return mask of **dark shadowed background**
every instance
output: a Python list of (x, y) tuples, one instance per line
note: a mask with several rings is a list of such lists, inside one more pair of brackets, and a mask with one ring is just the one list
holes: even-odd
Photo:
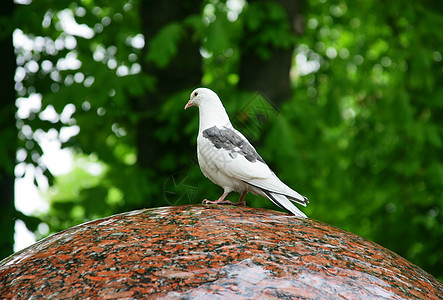
[[(353, 232), (393, 250), (443, 280), (443, 217), (443, 61), (443, 1), (416, 1), (234, 0), (220, 1), (172, 0), (168, 1), (22, 0), (15, 3), (9, 0), (2, 4), (0, 20), (1, 89), (0, 114), (0, 259), (13, 252), (15, 224), (22, 222), (39, 238), (85, 221), (139, 208), (195, 203), (200, 203), (203, 198), (217, 199), (222, 190), (203, 177), (196, 162), (197, 109), (183, 110), (191, 91), (198, 86), (210, 87), (219, 94), (235, 126), (245, 134), (281, 179), (312, 201), (303, 211), (310, 217)], [(25, 178), (34, 181), (46, 206), (31, 211), (19, 209), (17, 194), (21, 194), (21, 203), (31, 203), (32, 185), (16, 185), (14, 206), (14, 184)], [(252, 206), (278, 209), (267, 200), (249, 194), (245, 200)], [(57, 158), (61, 150), (49, 152), (49, 144), (64, 147), (63, 159)]]

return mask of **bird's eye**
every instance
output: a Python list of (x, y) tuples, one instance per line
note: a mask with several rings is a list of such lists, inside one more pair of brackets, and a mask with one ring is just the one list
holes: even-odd
[(194, 92), (194, 97), (197, 97), (198, 96), (198, 92)]

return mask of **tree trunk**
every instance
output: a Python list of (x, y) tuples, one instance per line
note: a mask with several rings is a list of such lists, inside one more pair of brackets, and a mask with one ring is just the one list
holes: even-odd
[[(0, 205), (0, 259), (7, 256), (13, 252), (15, 216), (14, 195), (14, 182), (15, 178), (14, 174), (16, 150), (17, 150), (17, 133), (15, 115), (15, 100), (14, 77), (16, 66), (16, 62), (12, 39), (12, 30), (7, 34), (3, 33), (0, 37), (0, 90), (2, 93), (2, 99), (0, 103)], [(14, 9), (14, 1), (5, 1), (0, 12), (0, 18), (4, 20), (12, 16)]]
[[(271, 54), (268, 59), (263, 59), (258, 53), (253, 51), (254, 46), (250, 44), (246, 47), (244, 42), (241, 46), (241, 56), (239, 89), (255, 92), (260, 92), (278, 107), (286, 100), (291, 97), (290, 71), (294, 49), (294, 45), (287, 48), (278, 48), (273, 45), (269, 45), (268, 49)], [(271, 0), (274, 2), (282, 5), (286, 12), (292, 29), (296, 34), (301, 35), (303, 32), (303, 18), (301, 10), (304, 5), (303, 0)], [(255, 31), (246, 34), (246, 38), (250, 35), (261, 35), (260, 27)], [(248, 0), (250, 4), (267, 0)]]
[[(140, 167), (154, 169), (157, 173), (161, 173), (161, 169), (157, 165), (158, 158), (170, 152), (177, 153), (175, 157), (179, 157), (180, 145), (176, 145), (159, 141), (155, 136), (155, 129), (162, 128), (162, 124), (157, 120), (156, 115), (162, 103), (170, 96), (179, 91), (186, 89), (191, 89), (200, 84), (202, 75), (200, 48), (199, 42), (191, 39), (191, 33), (189, 29), (186, 36), (179, 43), (178, 52), (166, 67), (160, 68), (155, 64), (151, 62), (143, 62), (143, 69), (144, 72), (155, 76), (156, 80), (155, 90), (148, 92), (142, 98), (135, 101), (135, 108), (145, 116), (139, 121), (137, 130), (138, 164)], [(146, 41), (144, 57), (149, 49), (150, 41), (162, 27), (171, 22), (180, 21), (193, 14), (199, 14), (201, 10), (201, 0), (187, 0), (153, 1), (143, 0), (141, 3), (142, 28)], [(183, 99), (183, 106), (184, 106), (187, 99)]]

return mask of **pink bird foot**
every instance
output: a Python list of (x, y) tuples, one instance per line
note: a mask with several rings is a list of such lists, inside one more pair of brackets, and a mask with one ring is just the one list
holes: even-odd
[(234, 203), (229, 200), (225, 200), (221, 201), (217, 200), (213, 201), (206, 199), (205, 198), (202, 202), (202, 204), (207, 205), (213, 204), (220, 205), (236, 205), (236, 203)]
[(243, 192), (240, 197), (239, 201), (235, 203), (230, 201), (231, 200), (225, 200), (225, 197), (230, 193), (225, 193), (217, 200), (213, 201), (206, 199), (203, 200), (202, 203), (204, 205), (214, 204), (219, 205), (229, 205), (242, 206), (246, 206), (246, 201), (245, 203), (244, 198), (247, 192)]

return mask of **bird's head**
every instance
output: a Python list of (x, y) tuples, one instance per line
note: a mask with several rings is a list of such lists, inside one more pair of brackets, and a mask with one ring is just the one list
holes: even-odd
[(211, 90), (207, 88), (197, 88), (190, 94), (190, 99), (184, 108), (186, 109), (191, 106), (197, 106), (199, 109), (199, 132), (215, 125), (232, 127), (229, 118), (223, 105), (220, 99), (216, 93)]
[(197, 88), (191, 93), (190, 98), (184, 109), (186, 109), (191, 106), (195, 106), (199, 107), (203, 102), (209, 102), (220, 103), (221, 103), (219, 98), (217, 94), (211, 90), (206, 88)]

